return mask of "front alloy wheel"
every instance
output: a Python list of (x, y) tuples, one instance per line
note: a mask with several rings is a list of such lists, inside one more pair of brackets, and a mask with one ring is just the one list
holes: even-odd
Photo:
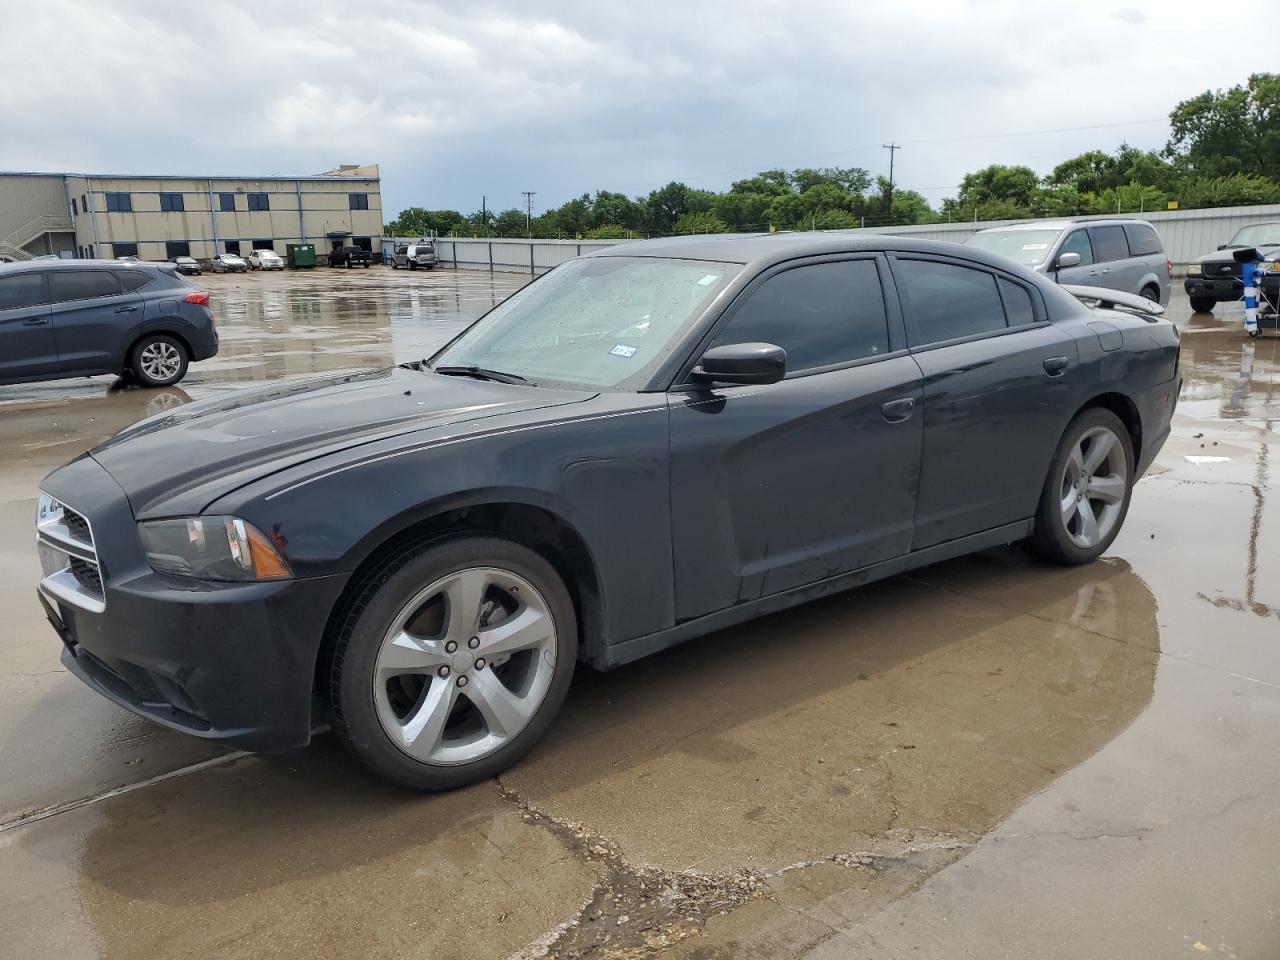
[(327, 686), (334, 729), (346, 745), (369, 767), (388, 779), (415, 789), (448, 789), (493, 776), (513, 763), (539, 739), (564, 700), (577, 656), (577, 630), (572, 601), (554, 568), (542, 557), (521, 545), (492, 537), (466, 536), (416, 545), (392, 557), (358, 586), (333, 637)]
[(185, 374), (190, 359), (183, 344), (168, 335), (155, 334), (143, 338), (134, 348), (129, 367), (140, 382), (152, 387), (168, 386), (178, 382)]

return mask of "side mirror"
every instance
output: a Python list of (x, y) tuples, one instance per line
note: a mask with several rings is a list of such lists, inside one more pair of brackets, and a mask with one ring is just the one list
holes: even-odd
[(1240, 263), (1247, 263), (1254, 262), (1259, 259), (1258, 251), (1253, 247), (1243, 247), (1233, 250), (1233, 257), (1235, 262)]
[(1216, 249), (1219, 251), (1221, 251), (1229, 248), (1229, 244), (1219, 244)]
[(1056, 262), (1056, 269), (1060, 269), (1079, 266), (1081, 262), (1080, 254), (1073, 252), (1067, 252), (1059, 255)]
[(773, 344), (755, 342), (725, 345), (711, 348), (703, 355), (699, 364), (693, 371), (694, 378), (703, 382), (716, 382), (730, 384), (771, 384), (782, 380), (786, 370), (786, 353), (784, 349)]

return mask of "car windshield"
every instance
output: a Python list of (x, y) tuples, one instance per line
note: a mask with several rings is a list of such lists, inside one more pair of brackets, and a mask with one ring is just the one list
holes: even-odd
[(1240, 229), (1227, 245), (1230, 247), (1263, 246), (1280, 245), (1280, 223), (1263, 223), (1246, 226)]
[(478, 321), (433, 358), (432, 366), (476, 367), (515, 374), (532, 381), (549, 380), (564, 383), (618, 388), (639, 385), (671, 351), (679, 336), (742, 269), (742, 264), (705, 261), (606, 256), (569, 261), (521, 290)]
[(963, 242), (968, 245), (1007, 257), (1026, 266), (1035, 266), (1043, 262), (1061, 233), (1060, 229), (1031, 230), (1023, 229), (981, 231), (972, 235)]

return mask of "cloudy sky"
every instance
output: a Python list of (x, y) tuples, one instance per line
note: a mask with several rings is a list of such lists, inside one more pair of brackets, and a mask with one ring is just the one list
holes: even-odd
[(345, 163), (380, 163), (387, 218), (406, 205), (477, 209), (484, 193), (491, 208), (518, 206), (524, 189), (536, 191), (537, 210), (597, 188), (641, 194), (674, 178), (715, 190), (765, 167), (842, 165), (886, 172), (889, 141), (900, 142), (895, 180), (938, 203), (968, 170), (993, 162), (1025, 163), (1044, 173), (1060, 160), (1090, 147), (1161, 146), (1167, 137), (1167, 114), (1176, 101), (1277, 65), (1274, 43), (1228, 44), (1226, 31), (1201, 30), (1204, 2), (919, 0), (913, 3), (693, 0), (398, 3), (252, 2), (172, 3), (43, 0), (0, 7), (0, 61), (6, 68), (0, 103), (0, 169), (114, 173), (307, 174)]

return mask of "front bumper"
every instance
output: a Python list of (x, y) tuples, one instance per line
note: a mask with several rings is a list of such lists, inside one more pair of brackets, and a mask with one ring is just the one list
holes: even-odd
[(1188, 296), (1199, 298), (1213, 298), (1219, 301), (1239, 300), (1243, 295), (1243, 284), (1241, 278), (1237, 277), (1210, 278), (1200, 277), (1187, 277), (1184, 281), (1184, 289)]
[(64, 645), (62, 663), (86, 684), (115, 703), (174, 730), (252, 750), (277, 750), (307, 743), (313, 725), (312, 692), (316, 661), (328, 616), (348, 576), (254, 583), (209, 583), (156, 574), (147, 566), (127, 499), (110, 475), (90, 457), (83, 457), (46, 478), (44, 489), (90, 518), (103, 580), (103, 610), (95, 613), (41, 588), (39, 594), (49, 620)]

